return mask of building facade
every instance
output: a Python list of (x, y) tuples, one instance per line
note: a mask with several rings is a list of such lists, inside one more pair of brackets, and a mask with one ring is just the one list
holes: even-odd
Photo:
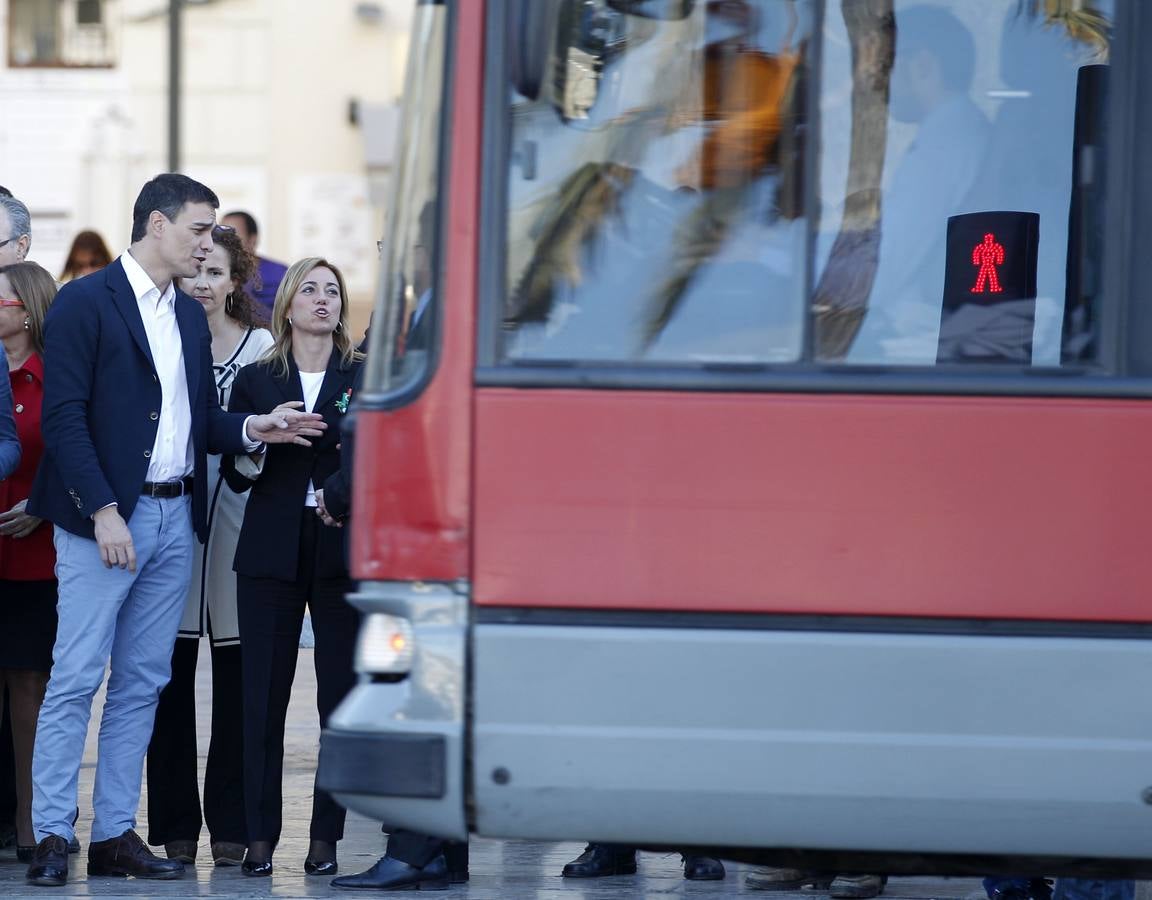
[[(182, 171), (214, 187), (223, 209), (246, 208), (261, 222), (261, 253), (289, 262), (306, 255), (326, 255), (345, 270), (358, 323), (362, 325), (376, 275), (376, 254), (410, 19), (409, 0), (311, 2), (299, 0), (184, 0), (181, 138)], [(0, 130), (0, 182), (27, 202), (35, 218), (32, 257), (56, 273), (61, 268), (72, 236), (84, 227), (99, 230), (115, 253), (128, 243), (133, 198), (144, 180), (168, 167), (168, 1), (164, 0), (5, 0), (0, 35), (4, 53), (0, 75), (0, 102), (6, 126)]]

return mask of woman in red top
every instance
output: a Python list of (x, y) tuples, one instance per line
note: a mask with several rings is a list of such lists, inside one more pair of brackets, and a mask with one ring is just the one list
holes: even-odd
[(0, 481), (0, 704), (5, 685), (9, 691), (15, 763), (17, 803), (16, 821), (19, 858), (30, 859), (36, 843), (31, 820), (32, 781), (31, 766), (37, 719), (52, 664), (52, 651), (55, 640), (57, 589), (54, 574), (55, 557), (51, 524), (25, 513), (24, 509), (43, 449), (40, 426), (43, 389), (43, 321), (57, 290), (52, 275), (35, 263), (24, 262), (0, 268), (0, 336), (7, 359), (13, 397), (13, 413), (22, 449), (21, 463), (9, 478)]

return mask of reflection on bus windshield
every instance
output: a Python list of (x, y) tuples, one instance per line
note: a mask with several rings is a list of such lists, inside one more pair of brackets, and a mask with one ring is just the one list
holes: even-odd
[[(1045, 3), (1015, 0), (827, 3), (819, 32), (816, 0), (735, 1), (662, 4), (660, 15), (640, 15), (611, 0), (552, 0), (538, 9), (550, 49), (511, 72), (512, 141), (508, 193), (508, 273), (503, 354), (509, 358), (668, 363), (853, 364), (922, 365), (988, 363), (1047, 366), (1091, 360), (1099, 289), (1097, 267), (1111, 2)], [(1008, 222), (998, 245), (1013, 248), (1006, 263), (982, 262), (967, 233)], [(985, 280), (1009, 265), (1011, 291), (973, 291), (983, 264)]]

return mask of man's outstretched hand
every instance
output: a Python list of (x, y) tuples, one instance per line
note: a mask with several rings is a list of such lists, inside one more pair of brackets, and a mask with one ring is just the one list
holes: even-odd
[(320, 414), (303, 412), (299, 408), (304, 406), (303, 401), (292, 401), (280, 405), (268, 414), (250, 417), (247, 424), (247, 437), (251, 440), (266, 443), (293, 443), (303, 446), (311, 446), (310, 438), (322, 436), (328, 425)]

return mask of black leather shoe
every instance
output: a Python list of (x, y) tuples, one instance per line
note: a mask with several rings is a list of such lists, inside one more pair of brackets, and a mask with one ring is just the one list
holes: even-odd
[(34, 850), (32, 862), (28, 869), (26, 877), (29, 884), (41, 886), (62, 886), (67, 883), (68, 873), (68, 841), (61, 836), (52, 834), (41, 840)]
[(155, 856), (135, 831), (129, 829), (118, 837), (89, 844), (87, 872), (91, 876), (113, 876), (118, 877), (131, 876), (143, 879), (168, 880), (181, 878), (184, 873), (184, 863), (175, 859), (163, 859)]
[(694, 856), (684, 855), (683, 860), (684, 879), (699, 881), (724, 880), (725, 876), (725, 870), (723, 865), (718, 859), (702, 856)]
[(450, 887), (444, 855), (440, 855), (422, 868), (417, 868), (390, 856), (384, 855), (371, 868), (362, 873), (337, 877), (331, 881), (331, 886), (341, 889), (354, 890), (400, 890), (443, 891)]
[(274, 870), (272, 860), (260, 861), (254, 861), (246, 859), (241, 863), (241, 871), (244, 875), (254, 877), (267, 877), (272, 875)]
[(565, 865), (562, 871), (562, 878), (585, 878), (635, 874), (637, 870), (635, 849), (600, 843), (589, 843), (583, 853), (576, 859)]
[(311, 839), (307, 855), (304, 864), (304, 872), (310, 876), (333, 876), (337, 874), (338, 869), (336, 853), (337, 843), (315, 839)]
[(449, 883), (454, 885), (468, 883), (470, 879), (469, 869), (457, 869), (455, 870), (448, 870), (447, 875)]
[(78, 854), (81, 849), (80, 843), (77, 837), (74, 836), (68, 843), (68, 854)]

